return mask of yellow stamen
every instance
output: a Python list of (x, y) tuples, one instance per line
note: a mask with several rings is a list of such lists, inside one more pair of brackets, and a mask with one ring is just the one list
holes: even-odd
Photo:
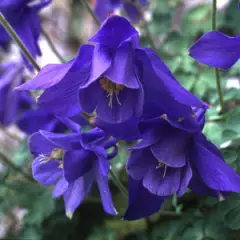
[(168, 119), (166, 114), (163, 114), (159, 117), (166, 120)]
[(58, 167), (59, 169), (63, 169), (63, 163), (61, 162)]
[(108, 93), (107, 97), (109, 97), (109, 105), (112, 109), (113, 99), (114, 93), (116, 97), (116, 99), (118, 104), (121, 105), (120, 100), (119, 102), (118, 94), (124, 89), (124, 85), (113, 83), (115, 82), (110, 81), (107, 77), (104, 76), (100, 78), (100, 84), (103, 89)]
[(158, 169), (164, 166), (164, 168), (163, 179), (166, 175), (167, 169), (167, 165), (162, 162), (163, 161), (158, 160), (158, 166), (157, 164), (156, 169)]
[(56, 148), (52, 150), (51, 154), (51, 158), (58, 160), (62, 160), (63, 154), (64, 154), (64, 150), (59, 148)]
[(43, 154), (41, 154), (39, 155), (40, 159), (40, 161), (39, 159), (40, 164), (47, 163), (49, 161), (54, 159), (60, 162), (59, 168), (62, 168), (62, 160), (64, 152), (64, 149), (56, 148), (54, 149), (53, 149), (50, 155), (51, 156), (47, 156)]

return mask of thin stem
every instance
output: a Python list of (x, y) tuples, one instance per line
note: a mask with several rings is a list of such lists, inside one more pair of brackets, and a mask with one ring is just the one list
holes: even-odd
[[(217, 67), (215, 70), (216, 80), (217, 89), (219, 102), (220, 106), (220, 113), (223, 113), (224, 111), (224, 106), (223, 93), (221, 83), (220, 75), (220, 71)], [(213, 31), (216, 30), (216, 21), (217, 5), (217, 0), (213, 0), (212, 5), (212, 29)]]
[(140, 12), (142, 21), (144, 26), (145, 32), (147, 36), (148, 40), (149, 39), (152, 49), (156, 52), (157, 52), (157, 48), (153, 39), (153, 37), (146, 21), (144, 17), (144, 13), (142, 9), (140, 8), (142, 7), (138, 7), (139, 11)]
[(102, 25), (101, 24), (101, 23), (90, 6), (89, 5), (87, 1), (85, 0), (81, 0), (81, 1), (88, 11), (92, 17), (95, 21), (98, 26)]
[(124, 197), (127, 199), (128, 199), (128, 192), (127, 190), (115, 174), (112, 170), (110, 170), (110, 174), (115, 184), (119, 189)]
[(38, 65), (35, 61), (31, 54), (26, 47), (19, 37), (15, 31), (8, 22), (2, 13), (0, 11), (0, 22), (11, 37), (16, 43), (20, 48), (26, 57), (31, 63), (37, 71), (40, 71), (40, 67)]
[(220, 112), (221, 114), (224, 113), (224, 104), (223, 95), (222, 88), (221, 84), (220, 73), (219, 69), (216, 68), (215, 70), (216, 78), (217, 89), (219, 101), (220, 107)]
[(11, 167), (11, 168), (17, 172), (21, 173), (25, 178), (32, 182), (33, 180), (33, 178), (22, 170), (21, 168), (16, 165), (11, 161), (2, 153), (0, 151), (0, 160), (1, 160)]
[(132, 3), (130, 4), (134, 4), (135, 8), (136, 7), (140, 14), (141, 18), (142, 21), (144, 26), (145, 32), (147, 36), (148, 40), (149, 38), (150, 44), (151, 46), (154, 51), (157, 52), (157, 48), (155, 44), (154, 39), (148, 26), (148, 24), (145, 19), (144, 16), (144, 12), (142, 8), (140, 3), (137, 1), (135, 1), (135, 3), (130, 2)]
[(212, 30), (216, 30), (216, 19), (217, 5), (217, 0), (213, 0), (212, 3)]
[(50, 47), (56, 56), (57, 56), (61, 63), (65, 63), (66, 62), (65, 60), (60, 54), (53, 43), (51, 39), (45, 30), (42, 29), (42, 33), (44, 36)]

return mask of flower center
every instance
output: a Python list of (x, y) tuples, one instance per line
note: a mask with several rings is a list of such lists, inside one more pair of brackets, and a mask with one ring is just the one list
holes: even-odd
[(54, 148), (51, 153), (50, 156), (47, 156), (43, 154), (38, 155), (40, 156), (40, 161), (39, 159), (40, 164), (46, 163), (51, 160), (53, 160), (53, 159), (58, 161), (59, 163), (58, 169), (59, 168), (63, 168), (63, 164), (62, 161), (63, 155), (65, 151), (64, 149), (56, 148)]
[(119, 105), (121, 105), (121, 104), (119, 100), (118, 95), (124, 88), (124, 85), (114, 83), (107, 78), (107, 77), (104, 76), (100, 78), (100, 83), (102, 88), (108, 93), (109, 101), (109, 106), (112, 108), (113, 97), (115, 93), (116, 99)]

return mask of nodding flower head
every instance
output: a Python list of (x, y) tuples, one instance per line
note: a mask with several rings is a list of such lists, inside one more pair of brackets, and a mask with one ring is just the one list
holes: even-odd
[[(116, 211), (112, 202), (110, 190), (108, 186), (108, 174), (110, 167), (109, 160), (116, 156), (117, 152), (116, 139), (110, 138), (101, 130), (97, 128), (95, 128), (90, 131), (83, 133), (78, 132), (69, 134), (58, 134), (45, 131), (40, 131), (32, 135), (29, 141), (29, 145), (32, 152), (36, 157), (33, 162), (32, 169), (34, 178), (41, 184), (45, 186), (55, 185), (53, 192), (53, 196), (56, 197), (63, 195), (66, 209), (66, 213), (68, 216), (72, 216), (76, 208), (79, 206), (90, 190), (95, 179), (96, 180), (102, 199), (104, 210), (110, 214), (115, 215)], [(109, 153), (107, 150), (113, 147), (113, 150)]]

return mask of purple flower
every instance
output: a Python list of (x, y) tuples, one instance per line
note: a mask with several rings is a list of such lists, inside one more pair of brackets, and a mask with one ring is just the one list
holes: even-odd
[(24, 92), (21, 92), (13, 91), (14, 88), (23, 82), (23, 76), (22, 74), (23, 68), (22, 64), (18, 63), (11, 63), (4, 65), (0, 65), (0, 123), (5, 126), (7, 126), (11, 124), (16, 120), (20, 113), (20, 109), (24, 109), (26, 107), (21, 100), (21, 99), (25, 97), (28, 93)]
[[(0, 10), (3, 14), (7, 20), (14, 29), (34, 58), (35, 57), (40, 56), (41, 52), (38, 44), (38, 40), (41, 32), (41, 26), (40, 17), (38, 13), (40, 10), (51, 2), (51, 0), (42, 0), (38, 3), (34, 5), (27, 5), (34, 0), (5, 0), (0, 2)], [(4, 28), (0, 25), (0, 46), (5, 49), (7, 44), (11, 39), (11, 38)], [(23, 57), (26, 63), (31, 69), (31, 65), (23, 55)]]
[(144, 8), (148, 5), (148, 0), (133, 0), (129, 1), (119, 0), (96, 0), (96, 5), (95, 3), (94, 9), (95, 13), (100, 21), (103, 21), (111, 14), (116, 10), (122, 7), (123, 7), (124, 10), (127, 16), (133, 23), (138, 23), (141, 19), (141, 13), (137, 5), (139, 5), (139, 7)]
[[(16, 123), (17, 126), (25, 133), (29, 135), (30, 135), (40, 130), (44, 130), (56, 133), (64, 133), (67, 129), (66, 125), (62, 119), (57, 117), (53, 114), (52, 113), (47, 111), (44, 107), (39, 107), (34, 100), (31, 95), (27, 93), (24, 97), (23, 94), (20, 99), (20, 107), (19, 112), (21, 113), (18, 117)], [(72, 117), (71, 116), (71, 120), (75, 122), (81, 126), (85, 126), (88, 125), (88, 120), (83, 116), (79, 114)], [(23, 92), (21, 93), (25, 93), (27, 92)]]
[[(12, 124), (16, 123), (19, 128), (26, 134), (31, 134), (39, 130), (44, 130), (56, 132), (63, 132), (66, 130), (66, 126), (58, 119), (51, 113), (42, 108), (37, 105), (34, 100), (30, 93), (26, 92), (14, 91), (14, 88), (24, 82), (23, 69), (24, 69), (22, 63), (12, 63), (4, 65), (0, 65), (0, 124), (6, 127)], [(74, 116), (74, 119), (81, 125), (86, 125), (86, 122), (83, 117), (79, 116)]]
[(143, 186), (143, 184), (142, 180), (136, 180), (129, 176), (129, 181), (128, 186), (129, 196), (128, 207), (124, 215), (124, 220), (136, 220), (145, 217), (149, 216), (158, 211), (163, 203), (166, 197), (162, 197), (155, 194), (152, 194), (148, 189)]
[(205, 104), (198, 99), (179, 84), (165, 64), (161, 60), (151, 49), (139, 47), (139, 37), (137, 32), (125, 18), (118, 16), (111, 16), (102, 25), (99, 31), (89, 41), (94, 42), (96, 46), (88, 45), (83, 45), (80, 50), (76, 58), (65, 64), (56, 64), (48, 65), (41, 70), (37, 77), (18, 88), (21, 90), (40, 89), (47, 89), (40, 97), (38, 102), (51, 112), (61, 116), (71, 116), (76, 114), (81, 111), (92, 113), (95, 109), (99, 119), (108, 124), (119, 124), (130, 120), (134, 118), (147, 117), (159, 116), (163, 114), (168, 114), (168, 117), (177, 121), (179, 117), (183, 117), (192, 115), (192, 106), (201, 107)]
[(193, 45), (189, 50), (189, 55), (195, 59), (200, 62), (216, 68), (227, 69), (231, 67), (239, 60), (240, 56), (240, 36), (232, 37), (228, 36), (216, 31), (212, 31), (205, 34), (195, 43)]
[[(151, 197), (150, 193), (162, 198), (162, 202), (166, 197), (176, 194), (180, 197), (184, 194), (187, 188), (200, 195), (224, 198), (228, 192), (240, 192), (240, 178), (236, 172), (225, 163), (219, 150), (210, 142), (206, 138), (200, 131), (192, 132), (176, 127), (172, 122), (167, 119), (167, 115), (140, 123), (140, 130), (142, 134), (142, 141), (132, 148), (131, 154), (127, 163), (127, 171), (130, 177), (136, 181), (140, 182), (140, 187), (148, 189), (148, 197)], [(131, 202), (131, 197), (128, 210), (125, 215), (125, 219), (132, 219), (146, 216), (145, 210), (140, 214), (141, 208), (137, 209)], [(204, 124), (204, 110), (201, 109), (196, 112), (196, 119), (202, 128)], [(160, 206), (160, 198), (156, 202), (156, 206), (145, 206), (145, 209), (150, 207), (153, 211), (147, 211), (147, 215), (154, 213)], [(145, 203), (151, 205), (151, 202)]]
[[(116, 215), (116, 211), (113, 205), (110, 190), (108, 184), (108, 174), (110, 166), (109, 159), (113, 157), (117, 154), (116, 141), (115, 139), (106, 140), (106, 136), (102, 130), (96, 128), (86, 133), (80, 133), (78, 130), (70, 134), (56, 134), (44, 131), (40, 131), (32, 135), (29, 141), (29, 146), (32, 152), (36, 157), (33, 162), (32, 166), (33, 176), (38, 182), (44, 186), (48, 186), (55, 185), (52, 193), (54, 197), (59, 197), (63, 195), (65, 203), (66, 211), (67, 216), (71, 217), (76, 209), (88, 194), (95, 179), (96, 180), (101, 196), (104, 209), (108, 214)], [(106, 150), (112, 147), (116, 148), (113, 153), (107, 155)]]

